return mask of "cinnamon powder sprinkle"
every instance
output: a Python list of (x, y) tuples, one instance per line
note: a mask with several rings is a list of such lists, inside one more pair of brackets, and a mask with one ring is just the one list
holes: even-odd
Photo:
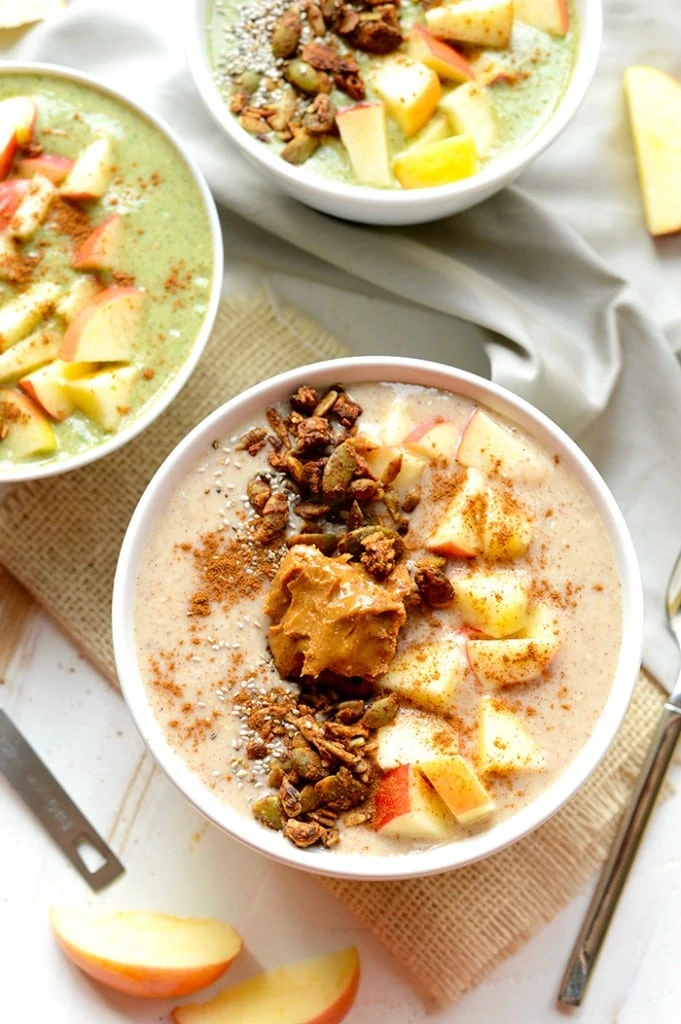
[(76, 247), (91, 234), (92, 224), (86, 211), (76, 204), (70, 202), (57, 195), (50, 206), (50, 223), (60, 232), (68, 235)]
[(249, 538), (239, 537), (226, 540), (220, 533), (212, 532), (202, 536), (200, 546), (192, 549), (195, 569), (200, 581), (200, 586), (190, 599), (189, 616), (207, 616), (215, 604), (234, 603), (257, 596), (267, 581), (271, 580), (276, 573), (280, 559), (286, 549), (268, 547), (251, 542)]

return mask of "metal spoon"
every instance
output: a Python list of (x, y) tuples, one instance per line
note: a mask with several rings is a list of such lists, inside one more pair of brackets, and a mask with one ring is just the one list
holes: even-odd
[[(608, 858), (604, 867), (567, 965), (561, 984), (558, 997), (559, 1004), (575, 1007), (581, 1004), (587, 985), (645, 829), (681, 732), (681, 671), (666, 702), (654, 737), (638, 778), (628, 807), (625, 812)], [(666, 597), (666, 606), (669, 625), (681, 649), (681, 553), (669, 579)]]

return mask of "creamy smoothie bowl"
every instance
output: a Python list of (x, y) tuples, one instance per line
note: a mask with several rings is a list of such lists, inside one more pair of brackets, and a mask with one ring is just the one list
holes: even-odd
[(46, 65), (20, 66), (0, 65), (0, 480), (23, 479), (65, 471), (107, 453), (141, 430), (171, 401), (191, 372), (209, 335), (216, 309), (222, 273), (222, 246), (215, 208), (203, 180), (167, 129), (128, 101), (86, 77)]
[(401, 877), (445, 870), (486, 856), (540, 824), (574, 792), (605, 753), (629, 701), (640, 658), (642, 603), (635, 558), (619, 511), (601, 479), (580, 450), (540, 413), (496, 386), (461, 371), (417, 361), (366, 358), (318, 364), (259, 385), (217, 411), (192, 432), (162, 466), (136, 509), (122, 550), (114, 591), (114, 643), (121, 684), (141, 733), (171, 778), (204, 814), (232, 835), (272, 856), (312, 871), (355, 877)]
[(202, 96), (232, 139), (297, 197), (331, 213), (379, 223), (405, 223), (466, 208), (505, 184), (558, 134), (575, 111), (594, 70), (600, 34), (599, 4), (564, 0), (454, 0), (440, 4), (425, 0), (398, 0), (394, 3), (362, 0), (197, 0), (197, 31), (205, 37), (190, 44), (190, 62)]

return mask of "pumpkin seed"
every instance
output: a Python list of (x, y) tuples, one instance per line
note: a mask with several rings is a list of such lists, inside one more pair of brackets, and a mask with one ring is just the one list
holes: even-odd
[(274, 795), (267, 795), (256, 801), (252, 806), (252, 811), (255, 818), (263, 824), (271, 829), (278, 830), (282, 830), (282, 823), (281, 804), (278, 796)]
[(276, 21), (272, 34), (271, 42), (272, 52), (276, 58), (287, 58), (294, 54), (298, 46), (301, 37), (302, 27), (300, 16), (296, 8), (291, 8), (283, 13)]
[(305, 132), (300, 132), (289, 142), (288, 142), (281, 152), (281, 158), (293, 165), (299, 165), (303, 163), (313, 155), (319, 145), (319, 138), (308, 134)]
[(371, 703), (364, 714), (362, 720), (362, 724), (368, 728), (373, 730), (378, 729), (391, 723), (395, 718), (397, 714), (399, 706), (398, 700), (395, 694), (391, 694), (386, 697), (380, 698)]
[(309, 747), (300, 747), (292, 750), (291, 755), (291, 763), (294, 768), (302, 778), (317, 781), (323, 778), (325, 774), (325, 770), (323, 766), (322, 761), (318, 753)]
[(347, 442), (343, 442), (331, 453), (325, 467), (322, 482), (322, 489), (325, 500), (332, 502), (344, 496), (357, 468), (357, 459), (353, 446)]
[(318, 70), (302, 59), (295, 59), (289, 63), (285, 71), (285, 78), (303, 92), (312, 95), (330, 91), (330, 79), (326, 74)]
[(325, 554), (330, 554), (335, 550), (337, 542), (337, 538), (335, 534), (331, 533), (302, 533), (288, 537), (286, 543), (290, 547), (302, 544), (310, 546), (315, 546)]

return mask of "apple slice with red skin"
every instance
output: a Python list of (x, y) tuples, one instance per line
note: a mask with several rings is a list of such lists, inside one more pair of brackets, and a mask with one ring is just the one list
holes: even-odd
[(470, 467), (476, 467), (491, 476), (501, 476), (533, 483), (541, 482), (548, 475), (549, 467), (546, 461), (532, 445), (521, 436), (495, 420), (483, 409), (476, 408), (465, 427), (456, 450), (456, 459), (461, 464)]
[(481, 552), (488, 500), (486, 479), (480, 471), (474, 468), (466, 468), (457, 483), (457, 488), (444, 512), (439, 519), (433, 532), (426, 541), (426, 549), (449, 558), (472, 558)]
[(75, 269), (84, 270), (109, 270), (114, 267), (120, 247), (121, 242), (123, 219), (120, 214), (115, 214), (102, 221), (81, 244), (76, 251), (73, 257), (72, 263)]
[(83, 274), (77, 278), (55, 304), (55, 312), (69, 323), (73, 320), (78, 313), (92, 302), (104, 289), (97, 279), (87, 274)]
[(191, 1003), (174, 1009), (172, 1013), (175, 1024), (339, 1024), (346, 1016), (354, 1003), (360, 981), (360, 965), (356, 949), (352, 947), (340, 951), (262, 973), (232, 986), (205, 1003)]
[(339, 110), (336, 116), (336, 122), (342, 142), (347, 152), (355, 177), (359, 183), (376, 187), (389, 188), (393, 182), (390, 165), (385, 106), (380, 102), (356, 104)]
[(70, 173), (61, 185), (60, 192), (66, 198), (73, 200), (99, 200), (105, 193), (114, 170), (114, 157), (112, 143), (108, 136), (101, 136), (85, 147), (76, 160)]
[(52, 907), (50, 913), (51, 923), (58, 943), (68, 958), (84, 972), (110, 988), (142, 998), (172, 998), (196, 992), (221, 976), (243, 947), (242, 939), (228, 924), (208, 918), (182, 918), (164, 914), (133, 911), (108, 912), (91, 907), (77, 909)]
[(458, 754), (451, 756), (439, 754), (432, 759), (421, 764), (420, 769), (433, 786), (442, 800), (461, 825), (468, 825), (490, 814), (495, 808), (495, 802), (478, 777), (472, 765), (462, 756)]
[(460, 83), (475, 79), (475, 73), (468, 61), (453, 47), (437, 38), (422, 25), (414, 24), (410, 30), (407, 53), (414, 60), (419, 61), (434, 70), (442, 81), (451, 81)]
[(41, 175), (37, 175), (29, 181), (29, 186), (13, 215), (7, 230), (12, 235), (23, 241), (31, 237), (46, 218), (51, 204), (57, 193), (56, 187), (51, 181)]
[(511, 38), (514, 15), (513, 0), (459, 0), (459, 2), (435, 7), (426, 11), (425, 18), (428, 29), (439, 38), (451, 39), (457, 42), (503, 49), (508, 48)]
[(386, 836), (441, 843), (451, 837), (452, 817), (434, 789), (415, 765), (405, 764), (390, 771), (379, 781), (375, 796), (375, 815), (374, 822), (376, 831)]
[(74, 161), (66, 157), (55, 154), (43, 153), (39, 156), (19, 158), (16, 165), (16, 170), (21, 178), (31, 178), (38, 174), (46, 178), (56, 185), (61, 184), (73, 168)]
[(28, 373), (51, 361), (56, 357), (61, 339), (61, 334), (55, 330), (47, 329), (38, 329), (32, 334), (18, 342), (0, 354), (0, 382), (4, 383)]
[(37, 107), (35, 101), (29, 96), (13, 96), (0, 101), (0, 179), (6, 178), (11, 169), (18, 147), (31, 143), (37, 118)]
[(0, 351), (4, 351), (23, 338), (45, 317), (49, 314), (59, 294), (59, 288), (54, 282), (40, 281), (31, 285), (0, 307)]
[(516, 19), (555, 36), (564, 37), (569, 30), (570, 20), (569, 11), (567, 0), (514, 0), (514, 15)]
[(6, 231), (14, 215), (30, 186), (30, 182), (25, 179), (12, 179), (0, 182), (0, 231)]
[(114, 286), (103, 291), (74, 317), (64, 335), (58, 356), (66, 361), (128, 362), (133, 353), (141, 322), (146, 293), (139, 288)]
[(9, 453), (10, 458), (17, 460), (39, 455), (49, 454), (56, 449), (57, 443), (53, 428), (49, 421), (27, 396), (11, 388), (0, 388), (0, 458)]
[[(74, 410), (75, 406), (68, 393), (67, 383), (61, 375), (64, 370), (81, 364), (67, 364), (60, 360), (56, 359), (51, 362), (28, 374), (19, 380), (19, 386), (38, 406), (44, 412), (54, 421), (60, 422), (67, 418)], [(85, 365), (90, 368), (90, 363)]]
[(411, 451), (432, 461), (437, 460), (449, 461), (454, 459), (459, 440), (459, 430), (454, 423), (440, 419), (436, 419), (422, 424), (416, 427), (404, 438), (403, 445)]

